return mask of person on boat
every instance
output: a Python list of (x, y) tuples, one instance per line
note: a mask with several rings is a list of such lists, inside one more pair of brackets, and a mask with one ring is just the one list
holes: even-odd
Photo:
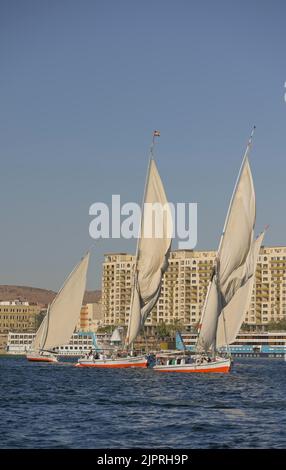
[(88, 353), (87, 352), (86, 358), (89, 360), (93, 360), (93, 352), (92, 347)]

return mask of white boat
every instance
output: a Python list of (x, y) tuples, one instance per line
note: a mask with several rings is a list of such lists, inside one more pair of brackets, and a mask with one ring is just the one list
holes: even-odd
[(86, 278), (89, 260), (89, 253), (87, 253), (74, 269), (65, 282), (63, 286), (49, 307), (47, 313), (40, 326), (36, 334), (31, 350), (27, 353), (26, 358), (32, 362), (57, 362), (57, 354), (52, 350), (68, 342), (71, 338), (79, 318), (86, 284)]
[[(92, 349), (97, 349), (100, 341), (104, 340), (106, 337), (106, 333), (81, 332), (77, 332), (72, 335), (68, 344), (64, 344), (55, 349), (54, 351), (58, 357), (79, 357), (88, 353)], [(30, 352), (36, 335), (36, 333), (16, 332), (8, 332), (7, 345), (6, 351), (10, 355), (25, 355)]]
[(229, 341), (234, 341), (249, 305), (259, 251), (263, 238), (264, 232), (254, 241), (254, 229), (256, 212), (255, 193), (248, 157), (252, 142), (253, 130), (247, 146), (229, 207), (216, 258), (213, 274), (211, 279), (203, 308), (196, 348), (197, 357), (191, 358), (185, 353), (181, 353), (174, 360), (157, 354), (154, 370), (172, 372), (229, 372), (231, 364), (231, 357), (219, 357), (217, 350), (219, 346), (226, 346), (228, 351)]
[(40, 351), (32, 351), (26, 354), (26, 357), (28, 361), (33, 362), (43, 362), (54, 363), (58, 362), (58, 358), (56, 353), (52, 351), (38, 350)]
[(134, 356), (134, 357), (127, 355), (123, 357), (103, 357), (96, 359), (94, 355), (90, 357), (81, 358), (75, 367), (83, 367), (106, 368), (146, 368), (148, 363), (147, 359), (144, 355), (138, 356)]
[(126, 350), (122, 350), (122, 340), (120, 332), (123, 328), (118, 326), (113, 332), (109, 341), (109, 345), (107, 345), (100, 347), (95, 351), (91, 350), (78, 360), (77, 367), (111, 368), (145, 367), (147, 367), (147, 360), (145, 355), (133, 355)]
[[(125, 341), (125, 349), (133, 351), (133, 344), (143, 327), (148, 315), (156, 304), (160, 294), (163, 275), (168, 266), (168, 259), (171, 247), (172, 227), (172, 216), (163, 185), (155, 163), (153, 152), (154, 142), (154, 137), (160, 134), (156, 130), (153, 134), (153, 142), (150, 151), (150, 155), (142, 207), (143, 212), (141, 219), (140, 236), (138, 240), (134, 267), (130, 311), (127, 333)], [(111, 351), (108, 358), (100, 359), (91, 358), (89, 361), (84, 358), (79, 359), (77, 366), (106, 368), (111, 367), (117, 368), (136, 367), (147, 367), (148, 361), (144, 355), (135, 356), (131, 354), (120, 357), (114, 358)], [(155, 212), (155, 228), (153, 221), (153, 214), (150, 210), (150, 205), (160, 204), (164, 211)]]
[[(257, 331), (244, 331), (240, 330), (233, 342), (229, 341), (229, 347), (232, 357), (286, 357), (286, 332), (277, 330), (273, 331), (255, 330)], [(196, 348), (197, 334), (193, 333), (183, 333), (180, 337), (177, 331), (176, 338), (176, 344), (177, 350), (183, 351), (185, 349), (193, 354)], [(224, 351), (225, 347), (221, 350)]]
[(231, 365), (231, 358), (224, 358), (217, 356), (213, 358), (206, 356), (201, 355), (197, 356), (192, 356), (179, 352), (181, 353), (160, 353), (156, 355), (156, 364), (153, 369), (159, 372), (180, 372), (207, 373), (211, 372), (224, 373), (229, 372)]

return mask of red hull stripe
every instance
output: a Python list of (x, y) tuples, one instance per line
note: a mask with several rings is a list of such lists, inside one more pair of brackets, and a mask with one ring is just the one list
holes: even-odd
[(166, 369), (153, 369), (156, 370), (158, 372), (176, 372), (195, 373), (228, 373), (230, 368), (229, 366), (223, 366), (221, 367), (205, 369)]
[(56, 361), (51, 359), (35, 358), (27, 358), (28, 361), (33, 362), (58, 362)]

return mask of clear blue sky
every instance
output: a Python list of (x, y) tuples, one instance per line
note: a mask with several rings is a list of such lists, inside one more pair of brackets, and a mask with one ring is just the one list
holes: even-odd
[[(0, 284), (28, 285), (56, 289), (92, 241), (89, 236), (89, 206), (96, 201), (110, 202), (112, 194), (120, 194), (123, 201), (141, 201), (152, 129), (160, 129), (161, 136), (157, 151), (157, 162), (169, 199), (175, 201), (199, 202), (198, 249), (213, 249), (217, 247), (229, 200), (252, 124), (256, 124), (257, 128), (251, 160), (257, 196), (257, 231), (270, 224), (264, 244), (286, 244), (286, 158), (286, 103), (284, 99), (286, 75), (286, 4), (284, 0), (218, 0), (214, 1), (168, 0), (81, 0), (1, 0), (0, 5), (0, 157), (1, 161), (0, 210), (1, 229), (0, 260)], [(100, 287), (102, 253), (121, 250), (134, 252), (136, 243), (120, 240), (99, 240), (90, 267), (88, 285), (89, 289)]]

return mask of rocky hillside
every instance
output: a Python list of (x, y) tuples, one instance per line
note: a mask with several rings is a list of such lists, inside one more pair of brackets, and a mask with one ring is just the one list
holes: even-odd
[[(49, 290), (39, 288), (24, 286), (0, 285), (0, 301), (20, 299), (19, 300), (23, 301), (27, 301), (31, 303), (36, 303), (44, 305), (48, 304), (52, 301), (56, 294), (56, 292)], [(101, 297), (101, 291), (86, 291), (84, 298), (84, 303), (92, 303), (98, 301)]]

